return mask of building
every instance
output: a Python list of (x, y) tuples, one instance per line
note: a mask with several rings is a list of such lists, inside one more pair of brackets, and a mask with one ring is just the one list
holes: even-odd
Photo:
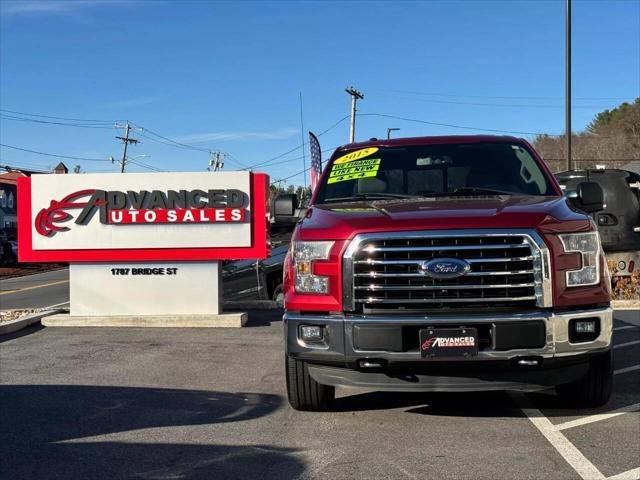
[(18, 171), (10, 171), (0, 175), (0, 230), (4, 231), (9, 237), (15, 236), (17, 225), (17, 178), (26, 176), (25, 173)]

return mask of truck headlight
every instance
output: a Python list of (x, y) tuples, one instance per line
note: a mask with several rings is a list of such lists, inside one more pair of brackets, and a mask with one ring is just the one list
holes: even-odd
[(327, 260), (334, 241), (295, 241), (292, 248), (295, 283), (295, 291), (299, 293), (322, 294), (327, 294), (329, 289), (329, 278), (326, 276), (313, 275), (313, 264), (314, 260)]
[(581, 269), (566, 271), (566, 283), (567, 287), (585, 286), (598, 284), (600, 281), (600, 257), (601, 247), (598, 232), (590, 232), (586, 233), (561, 234), (559, 237), (562, 243), (565, 253), (581, 253), (582, 263)]

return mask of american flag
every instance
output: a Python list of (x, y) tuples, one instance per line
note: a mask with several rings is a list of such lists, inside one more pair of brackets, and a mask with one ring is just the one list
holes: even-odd
[(311, 132), (309, 132), (310, 144), (310, 156), (311, 160), (310, 169), (310, 183), (311, 191), (314, 191), (316, 186), (320, 179), (322, 172), (322, 168), (321, 151), (319, 142), (316, 136)]

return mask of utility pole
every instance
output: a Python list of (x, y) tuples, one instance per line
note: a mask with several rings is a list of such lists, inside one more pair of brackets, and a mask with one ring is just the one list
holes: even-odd
[(565, 31), (566, 36), (565, 45), (566, 50), (565, 55), (565, 79), (566, 83), (565, 90), (566, 101), (565, 110), (565, 129), (566, 141), (567, 163), (567, 170), (572, 170), (572, 141), (571, 118), (571, 0), (566, 0), (566, 9), (565, 18), (566, 22)]
[(356, 103), (358, 99), (365, 99), (361, 92), (358, 91), (352, 86), (345, 89), (345, 90), (352, 98), (351, 114), (350, 125), (350, 143), (353, 143), (355, 140), (355, 131), (356, 109)]
[(120, 163), (120, 173), (124, 173), (127, 160), (127, 148), (130, 143), (135, 145), (139, 143), (137, 139), (129, 138), (130, 131), (135, 130), (142, 131), (142, 128), (133, 128), (127, 120), (126, 125), (122, 125), (116, 124), (115, 127), (118, 128), (123, 128), (125, 132), (124, 137), (120, 136), (115, 137), (123, 141), (123, 151), (122, 160), (118, 163)]
[(213, 152), (209, 152), (212, 158), (209, 162), (209, 166), (208, 170), (212, 170), (215, 172), (221, 171), (224, 166), (224, 162), (223, 159), (226, 158), (227, 154), (223, 152), (219, 151), (215, 151)]
[(392, 138), (390, 136), (392, 131), (398, 131), (401, 129), (399, 128), (387, 128), (387, 139), (388, 139)]

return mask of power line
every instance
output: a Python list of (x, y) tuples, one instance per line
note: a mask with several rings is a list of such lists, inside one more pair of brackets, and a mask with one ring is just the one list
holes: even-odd
[[(36, 170), (32, 169), (49, 169), (49, 166), (41, 165), (30, 164), (26, 164), (21, 162), (16, 163), (14, 162), (7, 162), (7, 164), (0, 165), (0, 169), (3, 169), (7, 171), (18, 170), (27, 170), (31, 172), (40, 173), (49, 173), (48, 171)], [(5, 162), (7, 160), (0, 160)]]
[[(180, 142), (159, 134), (149, 129), (145, 128), (142, 134), (144, 137), (154, 142), (178, 148), (183, 148), (191, 150), (196, 151), (204, 152), (209, 154), (213, 151), (211, 149), (204, 147), (199, 147)], [(240, 166), (246, 168), (246, 166), (233, 157), (229, 155), (231, 159), (232, 163), (235, 163)], [(145, 134), (148, 133), (158, 138), (155, 138)]]
[[(258, 167), (263, 167), (270, 166), (288, 161), (298, 160), (303, 157), (299, 157), (292, 159), (288, 159), (282, 162), (270, 163), (281, 158), (303, 147), (303, 145), (301, 144), (287, 151), (272, 158), (249, 166), (248, 169), (254, 169)], [(315, 136), (319, 137), (327, 133), (339, 125), (347, 119), (350, 118), (350, 115), (346, 115), (329, 127), (320, 133)]]
[(48, 124), (62, 126), (83, 128), (104, 129), (109, 129), (113, 126), (94, 124), (64, 123), (65, 122), (57, 122), (27, 118), (6, 115), (4, 114), (0, 114), (0, 119), (5, 120), (26, 122), (44, 124)]
[[(302, 156), (298, 157), (297, 157), (281, 160), (281, 161), (270, 164), (269, 167), (273, 167), (273, 166), (286, 163), (291, 162), (302, 159)], [(332, 147), (322, 150), (321, 153), (325, 153), (331, 151), (332, 151), (339, 147), (340, 145)]]
[(52, 157), (68, 159), (88, 161), (93, 161), (110, 162), (110, 159), (101, 159), (81, 157), (68, 156), (49, 153), (37, 151), (32, 150), (0, 143), (0, 146), (3, 147), (21, 151)]
[(116, 122), (122, 120), (105, 120), (87, 119), (83, 119), (63, 117), (44, 115), (10, 110), (4, 109), (0, 109), (0, 112), (4, 112), (14, 114), (34, 117), (45, 118), (70, 121), (85, 122), (99, 123), (112, 124)]
[[(116, 125), (116, 128), (122, 128), (125, 132), (124, 136), (117, 136), (114, 138), (122, 140), (123, 144), (123, 149), (122, 160), (118, 163), (120, 163), (120, 173), (124, 173), (127, 162), (131, 160), (127, 156), (127, 149), (129, 144), (135, 145), (139, 143), (139, 140), (128, 137), (132, 129), (131, 124), (127, 121), (125, 125)], [(133, 128), (143, 132), (143, 128)]]
[[(564, 108), (563, 105), (530, 104), (495, 103), (487, 103), (473, 102), (441, 100), (426, 98), (419, 96), (390, 94), (384, 95), (382, 96), (388, 96), (394, 98), (398, 98), (422, 101), (429, 103), (461, 105), (495, 107), (520, 108)], [(601, 109), (608, 107), (604, 105), (575, 105), (571, 108), (578, 109)]]
[(131, 163), (156, 172), (165, 172), (165, 170), (160, 169), (151, 165), (147, 164), (135, 159), (128, 159), (127, 163)]
[[(452, 94), (434, 93), (398, 90), (393, 90), (374, 88), (368, 88), (370, 91), (389, 92), (407, 94), (413, 94), (423, 96), (432, 96), (450, 98), (476, 98), (499, 99), (504, 99), (509, 100), (513, 99), (520, 100), (543, 100), (564, 99), (564, 96), (499, 96), (477, 95), (466, 95)], [(577, 99), (588, 100), (627, 100), (629, 97), (573, 97)]]
[(525, 135), (539, 135), (537, 136), (545, 135), (551, 137), (562, 137), (562, 135), (550, 134), (536, 132), (516, 131), (484, 128), (451, 124), (435, 122), (398, 116), (386, 114), (374, 113), (360, 113), (360, 116), (374, 116), (417, 123), (460, 129), (480, 131), (499, 133), (503, 133)]

